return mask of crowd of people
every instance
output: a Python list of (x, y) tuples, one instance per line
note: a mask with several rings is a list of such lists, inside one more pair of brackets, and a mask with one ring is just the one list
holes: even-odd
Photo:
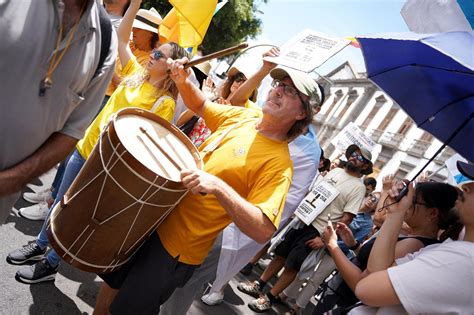
[[(35, 204), (18, 210), (20, 216), (30, 220), (45, 220), (35, 240), (10, 252), (6, 258), (9, 264), (21, 265), (14, 277), (20, 282), (32, 285), (55, 279), (62, 258), (49, 245), (50, 217), (84, 167), (112, 117), (122, 109), (131, 107), (146, 110), (179, 128), (200, 152), (204, 169), (180, 169), (180, 182), (189, 191), (125, 264), (110, 272), (97, 273), (103, 281), (95, 304), (95, 314), (122, 314), (145, 313), (185, 314), (197, 296), (210, 307), (224, 301), (224, 287), (238, 273), (249, 275), (261, 257), (269, 253), (271, 260), (256, 281), (240, 282), (237, 289), (255, 298), (247, 305), (254, 312), (268, 312), (276, 302), (288, 305), (287, 314), (301, 314), (313, 296), (318, 296), (314, 313), (369, 314), (435, 313), (466, 314), (474, 311), (472, 262), (474, 257), (474, 164), (459, 162), (457, 166), (465, 179), (457, 187), (423, 178), (411, 183), (387, 174), (378, 185), (374, 175), (372, 152), (363, 146), (351, 145), (336, 159), (330, 161), (320, 146), (311, 122), (324, 104), (325, 90), (307, 73), (283, 67), (263, 59), (261, 67), (253, 72), (242, 66), (231, 67), (222, 83), (213, 81), (211, 64), (207, 62), (186, 69), (190, 54), (176, 43), (163, 41), (159, 36), (160, 14), (154, 9), (141, 9), (141, 0), (104, 0), (104, 6), (93, 0), (61, 0), (45, 3), (29, 0), (8, 2), (0, 8), (1, 41), (10, 49), (1, 51), (3, 68), (1, 91), (5, 101), (0, 110), (2, 136), (0, 140), (0, 223), (5, 222), (25, 186), (38, 176), (59, 164), (52, 186), (23, 193), (23, 198)], [(267, 95), (258, 95), (259, 84), (268, 76), (273, 80)], [(273, 47), (262, 57), (277, 57), (280, 51)], [(305, 211), (312, 218), (307, 222), (298, 211)], [(265, 100), (261, 109), (256, 103), (257, 98)], [(406, 186), (409, 193), (399, 195)]]

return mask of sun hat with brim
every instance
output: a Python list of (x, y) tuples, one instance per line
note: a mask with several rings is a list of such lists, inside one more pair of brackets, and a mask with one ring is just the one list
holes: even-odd
[(354, 144), (353, 144), (346, 148), (346, 150), (345, 155), (348, 161), (352, 154), (352, 153), (358, 150), (360, 151), (362, 156), (366, 159), (369, 165), (369, 167), (361, 172), (361, 174), (366, 175), (371, 174), (373, 171), (372, 155), (370, 151), (363, 147), (360, 147)]
[(470, 183), (474, 183), (474, 164), (457, 161), (457, 167), (459, 171), (463, 176), (465, 178), (463, 178), (458, 181), (457, 179), (456, 181), (459, 187), (460, 186)]
[(159, 13), (153, 8), (152, 8), (148, 10), (144, 9), (140, 9), (137, 14), (133, 22), (133, 23), (132, 27), (141, 29), (149, 31), (158, 34), (158, 29), (160, 22), (161, 24), (162, 19)]
[(308, 74), (304, 72), (291, 69), (278, 67), (274, 69), (270, 72), (270, 75), (273, 79), (282, 80), (286, 77), (290, 77), (294, 85), (298, 91), (305, 95), (309, 97), (309, 104), (312, 106), (318, 106), (322, 105), (322, 89), (316, 81)]
[(244, 74), (246, 78), (247, 79), (248, 79), (254, 74), (245, 67), (241, 67), (233, 66), (227, 71), (227, 76), (228, 78), (232, 78), (237, 74), (240, 72)]
[[(247, 68), (249, 67), (241, 66), (232, 66), (227, 72), (227, 78), (230, 79), (232, 78), (240, 72), (241, 73), (247, 78), (245, 79), (249, 79), (254, 73)], [(260, 85), (260, 81), (257, 86), (252, 93), (251, 97), (249, 98), (251, 101), (256, 102), (258, 94), (258, 89)]]
[(201, 72), (206, 76), (209, 76), (210, 72), (212, 68), (212, 67), (209, 61), (204, 61), (206, 62), (200, 63), (198, 64), (193, 67), (197, 69)]

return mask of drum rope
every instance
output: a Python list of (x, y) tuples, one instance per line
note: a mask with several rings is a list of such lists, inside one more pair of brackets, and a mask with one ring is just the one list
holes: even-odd
[[(103, 168), (103, 172), (104, 172), (113, 180), (116, 185), (132, 199), (138, 202), (142, 202), (147, 205), (154, 207), (168, 207), (173, 206), (173, 204), (167, 205), (160, 205), (146, 202), (142, 200), (138, 199), (126, 190), (113, 176), (105, 163), (102, 148), (102, 140), (103, 139), (99, 138), (99, 154), (102, 164)], [(112, 147), (113, 152), (111, 158), (117, 156), (117, 160), (113, 166), (120, 160), (129, 170), (140, 178), (143, 179), (143, 177), (139, 176), (122, 158), (117, 151), (118, 147), (122, 144), (118, 143), (117, 147)], [(147, 180), (143, 180), (153, 186), (157, 188), (172, 192), (181, 192), (186, 191), (186, 189), (182, 190), (173, 190), (159, 185), (155, 185), (151, 182)], [(111, 143), (110, 135), (108, 135), (109, 141)], [(122, 152), (123, 155), (126, 152)]]
[[(104, 168), (104, 166), (102, 171), (101, 171), (87, 183), (72, 196), (69, 199), (68, 197), (68, 202), (73, 200), (76, 197), (85, 189), (90, 185), (99, 177), (105, 172)], [(111, 161), (112, 161), (113, 155), (111, 155), (111, 156), (108, 162), (107, 161), (107, 165), (108, 167)], [(112, 164), (111, 168), (112, 168), (117, 164), (119, 160), (117, 160)], [(101, 142), (101, 140), (102, 136), (99, 138), (99, 142)], [(118, 149), (118, 146), (121, 144), (118, 144), (117, 147)], [(121, 153), (124, 154), (125, 154), (125, 152)]]
[(80, 236), (77, 236), (73, 243), (69, 246), (63, 255), (63, 258), (68, 254), (77, 242), (87, 230), (88, 229), (90, 225), (87, 225), (79, 235)]
[[(169, 214), (181, 200), (185, 197), (188, 192), (187, 192), (184, 194), (178, 199), (174, 206), (169, 209), (159, 218), (157, 220), (154, 224), (152, 224), (148, 230), (144, 235), (148, 235), (152, 230), (157, 228), (157, 226), (163, 222)], [(125, 255), (137, 244), (142, 240), (140, 239), (139, 239), (124, 253)]]
[[(135, 216), (133, 221), (130, 226), (124, 239), (121, 246), (120, 247), (117, 254), (120, 254), (132, 230), (143, 208), (143, 203), (141, 203), (139, 208)], [(147, 190), (143, 193), (140, 199), (144, 198), (144, 197), (153, 187), (154, 186), (150, 185)], [(155, 194), (160, 190), (156, 190), (145, 200), (148, 200)], [(155, 183), (157, 179), (158, 181), (158, 176), (156, 176), (154, 182)]]
[(89, 235), (84, 241), (82, 245), (74, 255), (74, 256), (71, 255), (72, 258), (71, 263), (75, 260), (76, 260), (76, 257), (78, 257), (80, 252), (84, 247), (87, 243), (88, 241), (94, 233), (95, 231), (95, 229), (93, 229)]

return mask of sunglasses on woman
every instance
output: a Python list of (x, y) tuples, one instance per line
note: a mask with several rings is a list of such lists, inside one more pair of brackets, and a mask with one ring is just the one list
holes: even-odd
[(239, 83), (245, 82), (246, 80), (246, 79), (243, 73), (239, 73), (235, 75), (233, 81)]
[(166, 57), (162, 52), (157, 49), (153, 49), (152, 52), (152, 57), (154, 60), (158, 60), (162, 58), (166, 58)]

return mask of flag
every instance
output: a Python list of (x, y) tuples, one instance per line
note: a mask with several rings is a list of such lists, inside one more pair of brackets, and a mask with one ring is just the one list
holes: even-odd
[(356, 38), (352, 37), (346, 37), (344, 38), (351, 41), (350, 45), (356, 48), (360, 48), (360, 45)]
[(183, 47), (192, 47), (196, 48), (203, 40), (217, 6), (217, 0), (202, 0), (198, 1), (192, 0), (170, 0), (170, 2), (173, 6), (173, 8), (164, 18), (159, 27), (160, 41), (165, 42), (172, 41), (177, 43)]
[(456, 31), (466, 31), (471, 32), (474, 28), (474, 0), (407, 0), (401, 10), (401, 14), (405, 21), (410, 31), (418, 33), (436, 33)]

